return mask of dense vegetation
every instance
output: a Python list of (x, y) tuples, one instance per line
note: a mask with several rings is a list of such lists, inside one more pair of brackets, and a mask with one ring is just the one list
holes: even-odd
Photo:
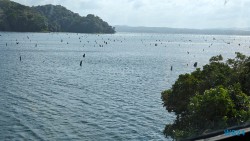
[(72, 12), (66, 9), (65, 7), (58, 5), (57, 6), (49, 5), (33, 7), (24, 6), (20, 4), (6, 0), (0, 0), (0, 31), (7, 31), (30, 32), (47, 32), (45, 31), (54, 32), (66, 32), (89, 33), (115, 33), (115, 29), (106, 22), (101, 19), (97, 16), (90, 14), (85, 17), (82, 17), (78, 14)]
[(177, 139), (200, 135), (212, 131), (220, 129), (225, 129), (228, 127), (242, 124), (250, 121), (250, 58), (242, 54), (237, 52), (235, 59), (228, 59), (225, 63), (221, 55), (212, 57), (209, 64), (205, 65), (202, 70), (198, 68), (190, 74), (180, 75), (177, 81), (173, 85), (171, 89), (162, 92), (162, 97), (163, 103), (168, 112), (173, 112), (177, 115), (175, 122), (172, 124), (167, 124), (164, 131), (164, 135)]
[(10, 2), (9, 0), (0, 0), (0, 30), (3, 31), (12, 31), (25, 32), (25, 31), (29, 32), (34, 31), (34, 32), (43, 31), (47, 31), (46, 18), (37, 12), (26, 6), (24, 6), (14, 2)]
[(42, 6), (32, 7), (32, 8), (40, 13), (45, 16), (48, 20), (48, 27), (50, 31), (58, 31), (71, 32), (90, 33), (114, 33), (114, 28), (110, 26), (109, 26), (107, 22), (105, 22), (97, 16), (90, 14), (85, 17), (82, 17), (77, 14), (72, 12), (68, 10), (64, 7), (57, 5), (58, 6), (48, 5), (44, 5), (46, 6)]

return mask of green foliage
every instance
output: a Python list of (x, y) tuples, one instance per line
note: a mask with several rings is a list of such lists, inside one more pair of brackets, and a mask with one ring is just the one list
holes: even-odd
[[(174, 112), (178, 114), (181, 114), (183, 111), (184, 113), (187, 105), (188, 105), (190, 97), (195, 95), (196, 89), (197, 88), (199, 83), (200, 83), (199, 80), (192, 75), (188, 74), (184, 74), (186, 75), (180, 75), (178, 79), (174, 85), (173, 85), (172, 89), (162, 92), (162, 98), (165, 106), (169, 112)], [(180, 102), (175, 102), (178, 101)]]
[[(222, 87), (216, 87), (218, 88), (207, 90), (205, 91), (203, 95), (197, 95), (191, 98), (188, 106), (188, 110), (191, 114), (190, 115), (191, 118), (195, 118), (196, 122), (192, 122), (196, 128), (205, 129), (207, 128), (212, 129), (216, 129), (217, 126), (220, 125), (224, 128), (226, 127), (226, 122), (227, 118), (225, 117), (231, 116), (233, 116), (229, 114), (235, 113), (235, 109), (234, 108), (235, 106), (232, 99), (231, 99), (227, 89), (225, 89)], [(207, 122), (201, 123), (196, 121), (205, 121)]]
[(24, 6), (20, 4), (6, 0), (0, 0), (0, 30), (3, 31), (33, 32), (48, 31), (55, 32), (66, 32), (89, 33), (115, 33), (115, 29), (109, 25), (104, 21), (98, 17), (90, 14), (86, 17), (82, 17), (78, 14), (74, 13), (59, 5), (55, 6), (51, 5), (32, 7)]
[(36, 31), (34, 32), (45, 31), (47, 30), (46, 19), (44, 16), (26, 6), (21, 5), (17, 3), (9, 1), (10, 0), (0, 0), (1, 17), (0, 20), (0, 30), (3, 31), (15, 31), (24, 32), (24, 31), (29, 32)]
[(164, 132), (165, 135), (177, 139), (198, 135), (202, 134), (209, 131), (220, 129), (224, 129), (227, 127), (241, 124), (250, 120), (250, 87), (250, 58), (240, 53), (236, 52), (236, 56), (235, 59), (228, 59), (226, 63), (222, 62), (223, 58), (221, 55), (212, 57), (209, 64), (204, 66), (202, 70), (198, 68), (198, 69), (190, 74), (180, 75), (176, 82), (173, 85), (171, 89), (162, 92), (162, 96), (163, 104), (169, 112), (174, 112), (177, 116), (175, 123), (166, 125)]
[(219, 55), (211, 57), (212, 58), (208, 61), (213, 62), (218, 62), (223, 60), (223, 59), (222, 55)]
[(31, 7), (43, 15), (47, 18), (49, 22), (48, 21), (49, 30), (51, 31), (55, 31), (59, 32), (60, 31), (65, 32), (69, 32), (88, 33), (115, 33), (115, 31), (113, 27), (109, 26), (107, 22), (104, 21), (97, 16), (91, 15), (93, 14), (89, 14), (85, 17), (82, 17), (78, 14), (72, 12), (68, 10), (64, 7), (59, 5), (55, 6), (51, 5), (46, 5), (44, 6), (43, 6)]

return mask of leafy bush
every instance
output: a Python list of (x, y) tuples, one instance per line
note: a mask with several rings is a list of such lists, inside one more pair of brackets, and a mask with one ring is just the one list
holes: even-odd
[(166, 125), (164, 132), (165, 135), (176, 139), (199, 135), (207, 132), (225, 128), (230, 126), (239, 125), (250, 120), (250, 70), (250, 58), (240, 53), (236, 52), (236, 57), (233, 59), (229, 59), (225, 62), (222, 62), (224, 58), (220, 55), (212, 57), (209, 64), (204, 66), (202, 70), (198, 68), (190, 74), (180, 75), (176, 82), (173, 85), (171, 89), (162, 92), (162, 98), (164, 107), (170, 112), (174, 112), (177, 116), (175, 123)]

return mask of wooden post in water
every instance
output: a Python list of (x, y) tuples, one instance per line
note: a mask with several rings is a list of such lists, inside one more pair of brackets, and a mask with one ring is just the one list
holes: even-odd
[(80, 61), (80, 66), (82, 66), (82, 61)]
[(195, 62), (194, 65), (194, 67), (197, 67), (197, 64), (199, 63)]

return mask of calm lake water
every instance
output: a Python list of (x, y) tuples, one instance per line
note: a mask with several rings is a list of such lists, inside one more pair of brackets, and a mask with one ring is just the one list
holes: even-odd
[[(184, 73), (188, 73), (195, 70), (193, 64), (198, 61), (198, 67), (207, 64), (211, 56), (222, 54), (224, 58), (235, 57), (234, 52), (238, 51), (250, 56), (250, 36), (244, 36), (204, 35), (172, 34), (164, 34), (118, 33), (113, 35), (64, 33), (16, 33), (0, 32), (0, 136), (0, 140), (89, 140), (93, 141), (104, 140), (171, 140), (165, 138), (162, 132), (166, 124), (174, 121), (175, 115), (166, 111), (162, 106), (161, 95), (162, 91), (171, 87), (180, 74)], [(82, 67), (79, 66), (81, 60), (82, 62)], [(169, 70), (173, 65), (173, 71)]]

